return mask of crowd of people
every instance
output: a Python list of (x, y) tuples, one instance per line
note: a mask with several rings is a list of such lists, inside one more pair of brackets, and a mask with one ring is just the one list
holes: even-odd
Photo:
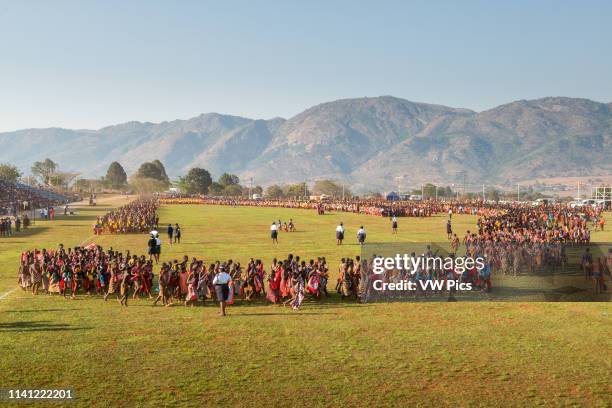
[(0, 218), (0, 236), (5, 237), (10, 237), (15, 233), (19, 233), (20, 231), (28, 229), (30, 225), (30, 219), (27, 214), (22, 214), (24, 215), (12, 217), (6, 217)]
[(49, 219), (49, 214), (53, 214), (54, 207), (61, 204), (65, 205), (76, 198), (59, 194), (47, 189), (34, 187), (23, 184), (0, 179), (0, 236), (5, 237), (9, 237), (29, 227), (31, 220), (27, 213), (29, 211), (39, 210), (41, 219)]
[(57, 193), (52, 190), (41, 187), (34, 187), (24, 184), (0, 179), (0, 215), (6, 215), (13, 216), (17, 215), (20, 211), (51, 207), (64, 204), (75, 199), (75, 197), (71, 197)]
[(185, 305), (204, 304), (207, 298), (222, 303), (221, 313), (225, 314), (225, 305), (234, 303), (235, 297), (241, 297), (246, 303), (258, 298), (265, 298), (269, 303), (289, 305), (294, 309), (299, 309), (306, 295), (318, 299), (327, 294), (328, 267), (324, 257), (306, 261), (290, 253), (285, 260), (273, 260), (268, 272), (261, 260), (250, 259), (245, 267), (231, 260), (206, 264), (203, 260), (185, 255), (182, 259), (162, 263), (157, 281), (154, 280), (154, 267), (152, 257), (104, 249), (94, 244), (83, 247), (65, 248), (61, 243), (57, 249), (30, 250), (22, 253), (18, 275), (18, 285), (25, 291), (35, 293), (57, 294), (66, 298), (75, 298), (77, 294), (96, 295), (102, 296), (105, 301), (112, 297), (127, 307), (129, 299), (144, 298), (155, 299), (152, 304), (156, 305), (160, 302), (166, 307), (178, 302)]
[(478, 236), (484, 239), (500, 241), (530, 242), (532, 243), (558, 241), (562, 242), (585, 243), (590, 242), (590, 234), (589, 221), (594, 229), (599, 227), (603, 229), (604, 221), (601, 207), (591, 207), (573, 208), (561, 205), (554, 205), (535, 207), (522, 205), (501, 209), (487, 209), (478, 220)]
[(448, 214), (451, 219), (453, 214), (488, 216), (492, 213), (503, 213), (517, 209), (539, 212), (551, 209), (556, 212), (564, 210), (573, 213), (583, 213), (591, 219), (598, 217), (593, 212), (601, 213), (602, 208), (588, 206), (572, 208), (565, 204), (546, 204), (542, 203), (536, 206), (530, 203), (504, 202), (505, 203), (476, 200), (450, 201), (438, 201), (434, 200), (416, 201), (407, 200), (401, 201), (389, 201), (382, 199), (352, 199), (340, 200), (336, 199), (316, 200), (270, 199), (253, 200), (237, 198), (195, 197), (167, 197), (163, 196), (159, 198), (159, 204), (177, 205), (184, 204), (263, 207), (301, 209), (316, 210), (320, 215), (329, 212), (346, 212), (388, 217), (427, 217), (439, 214)]
[[(325, 258), (307, 260), (290, 254), (283, 260), (274, 259), (268, 271), (261, 260), (251, 259), (244, 268), (239, 262), (230, 260), (206, 264), (203, 260), (186, 256), (181, 261), (161, 262), (158, 279), (154, 281), (154, 267), (160, 260), (157, 207), (167, 201), (150, 198), (141, 198), (97, 219), (96, 234), (105, 231), (112, 233), (145, 232), (152, 230), (148, 255), (134, 255), (111, 250), (105, 251), (97, 245), (64, 249), (27, 251), (22, 254), (18, 280), (20, 286), (35, 293), (41, 291), (74, 297), (80, 292), (91, 295), (114, 296), (126, 307), (129, 298), (146, 297), (155, 299), (154, 304), (170, 305), (179, 302), (189, 306), (213, 298), (221, 303), (221, 314), (225, 314), (225, 304), (232, 304), (237, 296), (248, 302), (260, 297), (273, 304), (284, 304), (298, 310), (307, 295), (317, 300), (326, 295), (329, 270)], [(488, 260), (484, 269), (422, 268), (411, 273), (400, 270), (389, 271), (382, 278), (390, 282), (406, 279), (416, 281), (444, 281), (452, 279), (471, 283), (475, 288), (490, 291), (492, 287), (492, 276), (498, 273), (512, 275), (544, 273), (566, 265), (566, 245), (589, 244), (591, 228), (604, 228), (602, 209), (597, 207), (573, 208), (559, 204), (534, 206), (520, 203), (494, 205), (473, 203), (422, 203), (430, 206), (425, 213), (441, 212), (448, 214), (447, 231), (451, 257), (482, 257)], [(345, 299), (367, 300), (372, 294), (372, 259), (362, 259), (342, 258), (338, 271), (336, 290)], [(612, 250), (606, 257), (585, 256), (580, 263), (587, 279), (594, 279), (596, 291), (606, 290), (605, 277), (612, 268)], [(475, 214), (479, 216), (475, 230), (466, 232), (462, 240), (451, 229), (452, 216), (458, 214)], [(277, 240), (279, 231), (295, 231), (293, 220), (284, 223), (280, 221), (271, 223), (272, 240)], [(178, 224), (168, 224), (167, 231), (169, 243), (180, 243), (181, 229)], [(344, 228), (341, 222), (336, 229), (337, 245), (343, 244)], [(366, 234), (362, 225), (357, 234), (357, 242), (364, 245)], [(397, 233), (397, 215), (391, 215), (393, 233)], [(435, 252), (427, 256), (441, 256)], [(276, 201), (279, 206), (287, 201)]]
[(269, 199), (258, 200), (203, 197), (161, 197), (160, 204), (189, 204), (212, 205), (239, 206), (285, 208), (316, 210), (318, 214), (322, 215), (329, 211), (359, 213), (378, 216), (396, 216), (427, 217), (447, 210), (447, 206), (432, 201), (422, 202), (413, 201), (391, 202), (382, 199), (344, 200), (327, 200), (323, 201), (313, 200)]
[(159, 218), (157, 214), (157, 210), (159, 206), (158, 200), (154, 198), (140, 198), (103, 215), (98, 217), (93, 227), (94, 235), (100, 235), (104, 233), (116, 234), (135, 233), (144, 233), (157, 228), (159, 223)]

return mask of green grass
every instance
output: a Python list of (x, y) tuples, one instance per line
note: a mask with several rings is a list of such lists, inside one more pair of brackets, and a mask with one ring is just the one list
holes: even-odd
[[(55, 296), (33, 296), (18, 289), (0, 300), (0, 387), (74, 388), (77, 396), (76, 406), (212, 406), (222, 402), (229, 406), (478, 406), (524, 406), (545, 405), (610, 406), (612, 390), (608, 380), (612, 368), (610, 303), (511, 303), (483, 302), (366, 304), (342, 303), (335, 297), (319, 304), (307, 302), (299, 313), (278, 306), (240, 305), (230, 308), (228, 318), (217, 318), (215, 306), (154, 308), (148, 300), (132, 301), (128, 308), (84, 296), (68, 301)], [(445, 216), (428, 219), (400, 219), (400, 234), (392, 237), (388, 220), (364, 215), (340, 214), (317, 216), (314, 211), (196, 206), (167, 206), (160, 209), (161, 223), (181, 223), (184, 243), (170, 247), (164, 242), (162, 259), (173, 259), (188, 253), (210, 261), (232, 258), (245, 263), (250, 256), (261, 258), (268, 266), (272, 256), (283, 257), (290, 252), (306, 257), (326, 256), (335, 270), (339, 258), (360, 253), (353, 236), (361, 223), (366, 227), (370, 242), (445, 241)], [(79, 216), (38, 223), (29, 234), (0, 239), (0, 296), (15, 288), (18, 254), (26, 248), (56, 247), (60, 241), (69, 246), (91, 241), (93, 217), (126, 199), (100, 199), (100, 208), (79, 208)], [(147, 244), (145, 235), (95, 237), (98, 244), (143, 253)], [(299, 232), (281, 233), (278, 247), (270, 243), (268, 228), (273, 219), (294, 219)], [(347, 225), (347, 246), (336, 247), (333, 228), (340, 219)], [(454, 229), (459, 233), (474, 227), (475, 217), (454, 217)], [(596, 232), (592, 239), (610, 242), (610, 232)]]

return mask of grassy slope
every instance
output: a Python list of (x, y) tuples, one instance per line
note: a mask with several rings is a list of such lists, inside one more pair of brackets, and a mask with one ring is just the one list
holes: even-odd
[[(353, 405), (519, 405), (549, 404), (610, 405), (610, 330), (610, 303), (417, 303), (358, 305), (332, 299), (321, 304), (307, 303), (299, 313), (275, 306), (254, 305), (233, 307), (228, 318), (218, 319), (213, 305), (193, 308), (151, 308), (149, 300), (134, 301), (124, 310), (116, 303), (81, 297), (73, 301), (15, 291), (0, 301), (0, 387), (71, 387), (76, 390), (79, 406), (123, 406), (172, 404), (211, 405), (223, 400), (231, 406)], [(291, 252), (309, 257), (325, 254), (335, 268), (338, 258), (358, 254), (358, 245), (347, 245), (339, 252), (333, 237), (334, 226), (341, 218), (348, 229), (348, 242), (353, 244), (355, 231), (363, 221), (370, 241), (443, 240), (445, 218), (400, 220), (400, 236), (391, 237), (388, 219), (337, 213), (320, 217), (308, 211), (298, 210), (174, 206), (161, 209), (161, 222), (181, 222), (185, 243), (171, 248), (164, 244), (164, 259), (194, 254), (212, 260), (230, 257), (245, 262), (249, 256), (260, 256), (268, 265), (271, 258)], [(106, 209), (81, 209), (79, 217), (38, 224), (30, 234), (0, 240), (0, 296), (14, 288), (18, 252), (32, 246), (76, 245), (91, 237), (91, 216)], [(102, 245), (142, 252), (146, 245), (146, 236), (104, 236), (95, 240)], [(275, 249), (268, 240), (268, 224), (279, 217), (283, 220), (293, 217), (300, 232), (279, 235), (281, 243)], [(473, 217), (461, 217), (453, 223), (459, 233), (473, 225)], [(594, 240), (611, 241), (610, 232), (594, 234)], [(114, 199), (101, 204), (118, 205), (124, 199)]]

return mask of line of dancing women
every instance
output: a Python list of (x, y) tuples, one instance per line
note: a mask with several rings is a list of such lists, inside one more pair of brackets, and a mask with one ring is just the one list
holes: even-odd
[[(327, 295), (328, 268), (325, 258), (306, 261), (290, 253), (284, 260), (274, 259), (268, 271), (260, 260), (252, 259), (244, 266), (231, 260), (206, 264), (203, 260), (186, 256), (181, 259), (161, 263), (156, 289), (154, 285), (154, 268), (152, 260), (143, 255), (124, 253), (110, 249), (105, 251), (102, 247), (92, 244), (85, 247), (65, 248), (62, 244), (56, 249), (47, 249), (26, 251), (21, 256), (18, 278), (19, 287), (34, 293), (57, 294), (66, 298), (75, 298), (77, 294), (103, 296), (105, 301), (112, 297), (127, 307), (129, 298), (155, 298), (153, 305), (160, 303), (167, 306), (177, 303), (186, 305), (203, 304), (208, 299), (233, 303), (235, 298), (239, 297), (248, 303), (258, 298), (265, 299), (270, 303), (289, 305), (294, 309), (299, 309), (306, 296), (317, 299)], [(214, 280), (221, 274), (228, 274), (230, 279), (227, 283), (230, 292), (221, 297)]]

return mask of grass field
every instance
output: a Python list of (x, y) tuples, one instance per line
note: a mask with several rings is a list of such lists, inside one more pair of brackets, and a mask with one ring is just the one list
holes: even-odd
[[(123, 198), (104, 198), (97, 208), (79, 207), (77, 216), (38, 223), (28, 233), (0, 240), (0, 388), (74, 388), (77, 406), (209, 406), (223, 403), (227, 406), (551, 406), (612, 406), (611, 308), (609, 303), (554, 303), (484, 302), (367, 304), (343, 303), (336, 297), (318, 303), (306, 302), (301, 312), (261, 304), (232, 306), (228, 318), (219, 318), (212, 303), (204, 307), (152, 307), (149, 300), (132, 301), (127, 308), (84, 295), (72, 300), (15, 291), (18, 254), (26, 248), (55, 247), (61, 242), (68, 246), (90, 242), (143, 254), (146, 249), (146, 235), (92, 237), (91, 225), (95, 216), (127, 201)], [(163, 245), (162, 258), (167, 260), (189, 254), (211, 261), (231, 258), (246, 263), (249, 257), (261, 258), (268, 266), (272, 257), (283, 257), (290, 252), (305, 257), (326, 256), (334, 270), (340, 257), (360, 254), (354, 236), (361, 223), (367, 228), (369, 242), (445, 241), (445, 217), (400, 220), (400, 234), (392, 237), (388, 219), (343, 213), (319, 216), (313, 211), (261, 208), (190, 206), (165, 206), (160, 211), (161, 223), (181, 223), (184, 243), (175, 246)], [(293, 218), (299, 232), (280, 234), (280, 244), (274, 247), (269, 240), (268, 225), (278, 217), (284, 221)], [(341, 219), (347, 228), (347, 245), (337, 248), (333, 228)], [(454, 217), (454, 229), (459, 233), (474, 227), (475, 217)], [(611, 233), (594, 232), (593, 240), (611, 242)]]

